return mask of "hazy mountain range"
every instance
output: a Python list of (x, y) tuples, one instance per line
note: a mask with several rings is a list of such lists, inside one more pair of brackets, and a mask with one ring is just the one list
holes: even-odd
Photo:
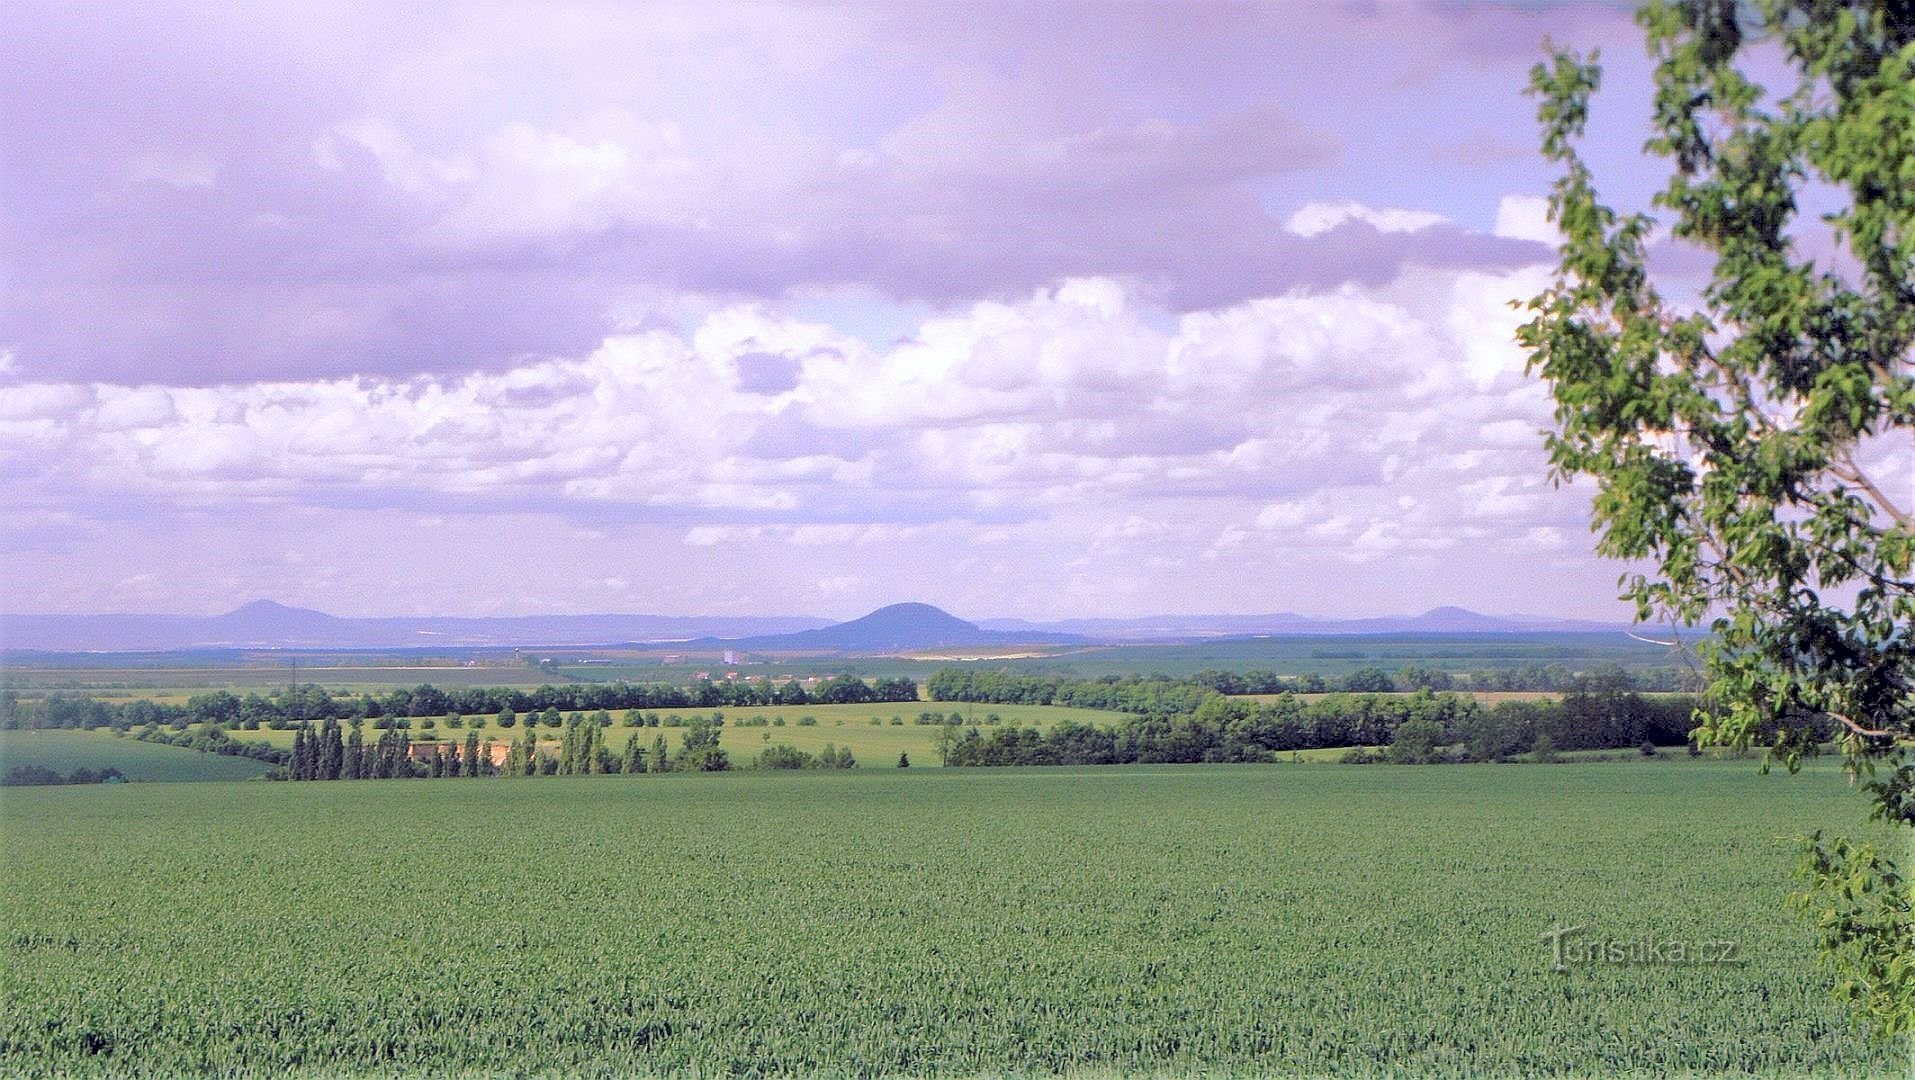
[(1524, 616), (1494, 617), (1450, 606), (1409, 617), (1326, 620), (1291, 614), (1084, 619), (1043, 622), (1003, 619), (968, 622), (926, 604), (896, 604), (847, 623), (802, 616), (704, 617), (615, 614), (476, 618), (444, 617), (344, 618), (261, 600), (217, 616), (139, 615), (0, 615), (0, 648), (19, 651), (163, 651), (187, 649), (240, 649), (471, 648), (685, 643), (778, 652), (881, 653), (960, 646), (1192, 640), (1266, 635), (1398, 633), (1518, 633), (1616, 630), (1619, 624)]

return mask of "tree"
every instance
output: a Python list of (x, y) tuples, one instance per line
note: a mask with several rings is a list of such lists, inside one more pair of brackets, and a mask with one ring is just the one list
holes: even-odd
[(343, 779), (362, 779), (365, 775), (365, 756), (363, 742), (362, 723), (356, 718), (352, 724), (346, 745), (341, 774)]
[(1399, 764), (1426, 764), (1435, 760), (1438, 747), (1442, 744), (1446, 736), (1442, 725), (1435, 720), (1418, 717), (1408, 720), (1396, 727), (1387, 756), (1391, 762)]
[(1394, 682), (1388, 673), (1377, 667), (1365, 667), (1353, 671), (1342, 680), (1341, 687), (1344, 691), (1367, 693), (1386, 693), (1395, 690)]
[(676, 764), (678, 768), (688, 771), (727, 771), (730, 767), (727, 752), (719, 746), (721, 736), (719, 729), (701, 720), (686, 729)]
[[(1915, 826), (1915, 756), (1896, 744), (1915, 732), (1915, 587), (1909, 578), (1915, 533), (1908, 506), (1908, 448), (1915, 403), (1915, 17), (1894, 0), (1653, 0), (1638, 15), (1657, 66), (1655, 132), (1646, 149), (1671, 161), (1671, 177), (1655, 198), (1674, 237), (1714, 257), (1709, 285), (1689, 304), (1659, 290), (1646, 257), (1653, 222), (1645, 212), (1620, 213), (1600, 201), (1591, 169), (1575, 150), (1601, 73), (1596, 58), (1558, 51), (1531, 72), (1545, 156), (1562, 167), (1549, 206), (1563, 239), (1555, 281), (1527, 305), (1534, 316), (1519, 335), (1555, 400), (1557, 428), (1547, 441), (1556, 478), (1594, 477), (1599, 551), (1645, 567), (1621, 580), (1640, 620), (1709, 628), (1697, 645), (1718, 708), (1697, 714), (1697, 740), (1740, 747), (1759, 742), (1790, 769), (1832, 735), (1881, 820)], [(1915, 897), (1888, 849), (1819, 835), (1808, 840), (1795, 904), (1810, 915), (1843, 994), (1884, 1038), (1915, 1031)], [(1764, 89), (1749, 75), (1752, 50), (1771, 53), (1794, 84)]]
[(316, 778), (324, 780), (339, 780), (342, 774), (345, 748), (342, 739), (342, 730), (336, 718), (328, 717), (322, 725), (318, 744), (316, 768)]

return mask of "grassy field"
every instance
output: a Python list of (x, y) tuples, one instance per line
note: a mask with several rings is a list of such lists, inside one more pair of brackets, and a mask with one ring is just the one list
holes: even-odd
[[(1713, 1072), (1902, 1075), (1906, 1050), (1870, 1049), (1850, 1028), (1811, 961), (1808, 934), (1782, 907), (1795, 835), (1820, 826), (1864, 832), (1863, 803), (1829, 767), (1801, 777), (1760, 776), (1748, 762), (1674, 761), (1543, 767), (1156, 767), (1068, 770), (931, 770), (440, 782), (33, 789), (7, 792), (0, 841), (0, 1073), (196, 1072), (1051, 1073), (1069, 1070), (1436, 1075)], [(1539, 934), (1577, 925), (1589, 941), (1734, 942), (1738, 964), (1572, 962), (1559, 972)]]
[(193, 750), (117, 737), (108, 732), (50, 731), (0, 731), (0, 771), (22, 766), (41, 766), (66, 775), (82, 768), (97, 770), (110, 766), (119, 769), (129, 780), (141, 782), (175, 782), (243, 780), (265, 774), (272, 766), (251, 759), (202, 753)]
[[(781, 742), (814, 754), (828, 743), (849, 748), (862, 766), (894, 766), (901, 753), (908, 753), (913, 766), (937, 766), (936, 726), (914, 723), (920, 712), (964, 713), (984, 728), (988, 715), (997, 714), (1003, 723), (1044, 728), (1065, 720), (1087, 723), (1110, 723), (1122, 715), (1105, 711), (1049, 706), (995, 705), (920, 702), (859, 705), (816, 705), (738, 709), (654, 709), (661, 717), (710, 718), (715, 710), (725, 717), (720, 744), (741, 768), (767, 747)], [(662, 734), (673, 751), (679, 747), (684, 727), (625, 728), (625, 710), (613, 710), (614, 725), (605, 731), (607, 745), (617, 752), (635, 731), (648, 750), (655, 736)], [(464, 742), (468, 729), (447, 727), (441, 719), (429, 731), (415, 718), (408, 733), (416, 741), (435, 738)], [(295, 735), (292, 730), (233, 731), (234, 737), (291, 749)], [(489, 719), (480, 736), (504, 743), (522, 737), (523, 726), (503, 730)], [(555, 747), (564, 728), (540, 728), (543, 742)], [(763, 716), (766, 727), (740, 727), (739, 722)], [(379, 733), (367, 726), (364, 738), (374, 740)], [(801, 727), (799, 721), (808, 715), (818, 723)], [(776, 719), (784, 719), (784, 726), (770, 726)], [(889, 723), (894, 716), (903, 722), (899, 726)]]

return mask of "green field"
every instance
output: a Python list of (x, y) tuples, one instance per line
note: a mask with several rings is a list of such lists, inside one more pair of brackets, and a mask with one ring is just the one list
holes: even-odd
[[(1821, 826), (1864, 832), (1863, 803), (1829, 766), (1800, 777), (1760, 776), (1748, 762), (1669, 761), (1544, 767), (1214, 766), (1063, 770), (926, 770), (401, 783), (253, 784), (11, 790), (5, 795), (0, 912), (0, 1073), (198, 1072), (949, 1073), (1104, 1071), (1506, 1074), (1708, 1071), (1901, 1075), (1907, 1050), (1872, 1049), (1854, 1033), (1812, 963), (1808, 933), (1783, 907), (1795, 835)], [(1578, 924), (1594, 940), (1735, 942), (1737, 965), (1578, 963), (1556, 972), (1539, 934)]]
[(96, 771), (109, 766), (119, 769), (129, 780), (139, 782), (174, 782), (243, 780), (265, 774), (272, 766), (252, 759), (201, 753), (194, 750), (117, 737), (108, 732), (50, 731), (0, 731), (0, 772), (20, 766), (42, 766), (67, 776), (82, 767)]
[[(963, 713), (983, 727), (988, 716), (996, 714), (1003, 723), (1044, 728), (1063, 721), (1109, 724), (1123, 715), (1105, 711), (1064, 707), (917, 702), (852, 705), (769, 706), (738, 709), (654, 709), (661, 717), (710, 718), (716, 711), (725, 717), (720, 740), (736, 767), (745, 768), (765, 748), (781, 742), (815, 755), (827, 743), (850, 748), (861, 766), (895, 766), (900, 753), (908, 753), (913, 766), (937, 766), (936, 726), (914, 723), (921, 712)], [(612, 710), (614, 725), (605, 730), (606, 744), (614, 751), (622, 750), (629, 735), (636, 733), (647, 749), (661, 733), (672, 750), (678, 750), (684, 727), (625, 728), (625, 710)], [(412, 740), (447, 739), (463, 743), (469, 728), (450, 728), (440, 718), (429, 731), (417, 717), (407, 731)], [(233, 737), (291, 749), (295, 736), (294, 730), (232, 731)], [(488, 717), (480, 736), (504, 743), (522, 737), (523, 725), (503, 730)], [(555, 747), (564, 728), (540, 728), (542, 740)], [(765, 717), (766, 727), (740, 727), (739, 722)], [(367, 725), (363, 735), (369, 743), (380, 733)], [(799, 721), (808, 715), (817, 721), (816, 726), (800, 726)], [(780, 717), (786, 721), (783, 727), (769, 725)], [(889, 723), (894, 716), (903, 721), (900, 726)]]

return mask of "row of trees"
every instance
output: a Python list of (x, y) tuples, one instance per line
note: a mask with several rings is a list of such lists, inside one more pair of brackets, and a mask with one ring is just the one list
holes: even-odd
[(1695, 674), (1676, 667), (1659, 667), (1626, 671), (1617, 665), (1605, 665), (1583, 674), (1560, 664), (1532, 662), (1526, 665), (1455, 672), (1418, 665), (1404, 665), (1393, 672), (1371, 665), (1334, 678), (1313, 672), (1293, 675), (1258, 669), (1241, 672), (1203, 670), (1190, 680), (1227, 695), (1260, 695), (1294, 691), (1302, 693), (1352, 692), (1363, 693), (1460, 690), (1497, 691), (1568, 692), (1589, 679), (1621, 679), (1632, 689), (1657, 692), (1697, 690)]
[(108, 766), (97, 770), (86, 767), (79, 768), (69, 774), (63, 774), (46, 766), (28, 765), (9, 768), (4, 774), (0, 774), (0, 786), (44, 786), (77, 785), (126, 782), (126, 777), (117, 767)]
[(618, 683), (537, 687), (530, 690), (506, 687), (439, 688), (426, 684), (381, 694), (335, 694), (313, 683), (242, 695), (224, 690), (195, 695), (182, 705), (150, 701), (110, 702), (82, 694), (57, 692), (37, 701), (22, 701), (15, 690), (0, 691), (0, 728), (135, 728), (151, 724), (207, 723), (232, 728), (290, 727), (331, 718), (403, 718), (591, 711), (909, 702), (918, 700), (918, 685), (908, 678), (883, 678), (870, 682), (848, 674), (828, 680), (809, 690), (796, 679), (778, 683), (704, 680), (692, 685)]
[(1091, 680), (969, 667), (949, 667), (938, 670), (926, 683), (926, 691), (932, 701), (1054, 705), (1143, 714), (1165, 714), (1192, 711), (1215, 691), (1198, 683), (1159, 675), (1147, 677), (1107, 677)]
[[(663, 773), (675, 771), (725, 771), (732, 767), (716, 726), (702, 721), (686, 729), (677, 753), (670, 752), (662, 731), (647, 743), (637, 731), (630, 732), (621, 751), (614, 752), (607, 743), (607, 726), (575, 714), (567, 724), (555, 754), (540, 742), (538, 728), (530, 723), (506, 747), (503, 758), (495, 763), (497, 742), (469, 729), (463, 740), (416, 744), (405, 729), (385, 728), (371, 744), (366, 743), (362, 720), (343, 725), (335, 718), (297, 728), (292, 752), (282, 752), (284, 768), (276, 777), (293, 781)], [(416, 750), (419, 745), (431, 745), (430, 755)]]
[(1206, 670), (1182, 681), (1165, 676), (1083, 679), (978, 668), (943, 668), (926, 682), (927, 695), (935, 701), (1060, 705), (1151, 715), (1164, 715), (1193, 712), (1212, 692), (1232, 696), (1294, 692), (1307, 694), (1338, 693), (1376, 694), (1428, 690), (1522, 690), (1577, 693), (1596, 686), (1615, 692), (1691, 690), (1676, 668), (1632, 672), (1609, 664), (1585, 673), (1574, 673), (1557, 665), (1532, 665), (1499, 673), (1479, 672), (1457, 677), (1441, 670), (1412, 666), (1390, 673), (1378, 667), (1365, 667), (1333, 680), (1318, 674), (1286, 675), (1257, 669), (1240, 673)]
[[(1699, 701), (1692, 697), (1647, 698), (1634, 692), (1574, 693), (1559, 701), (1507, 702), (1488, 707), (1459, 695), (1424, 692), (1408, 696), (1336, 695), (1310, 701), (1289, 693), (1270, 703), (1259, 704), (1214, 694), (1189, 713), (1143, 715), (1103, 726), (1064, 722), (1045, 730), (1012, 726), (990, 731), (948, 725), (940, 734), (939, 749), (945, 764), (958, 766), (1067, 765), (1272, 761), (1292, 751), (1349, 746), (1383, 746), (1397, 742), (1400, 731), (1437, 748), (1456, 748), (1448, 757), (1460, 760), (1504, 760), (1540, 746), (1567, 749), (1633, 748), (1645, 743), (1672, 745), (1686, 742)], [(1437, 760), (1435, 751), (1417, 760)]]

